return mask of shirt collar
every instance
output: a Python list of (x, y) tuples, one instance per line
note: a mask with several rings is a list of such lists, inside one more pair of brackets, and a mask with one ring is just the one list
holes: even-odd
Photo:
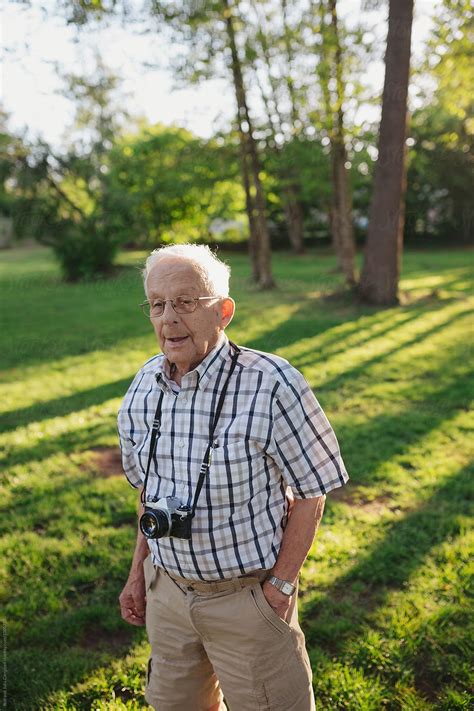
[[(198, 366), (189, 373), (196, 373), (199, 389), (204, 390), (209, 382), (219, 369), (224, 361), (229, 358), (229, 341), (224, 331), (221, 331), (217, 343)], [(170, 365), (164, 354), (159, 360), (154, 369), (155, 377), (158, 383), (163, 383), (171, 388), (170, 382), (171, 380)]]

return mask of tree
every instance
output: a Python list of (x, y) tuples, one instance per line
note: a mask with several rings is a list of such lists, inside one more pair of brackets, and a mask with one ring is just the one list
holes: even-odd
[[(237, 46), (233, 11), (230, 0), (222, 0), (223, 6), (223, 14), (225, 21), (231, 58), (231, 64), (237, 107), (238, 124), (243, 148), (242, 154), (245, 165), (244, 170), (251, 179), (250, 195), (255, 201), (249, 206), (253, 211), (251, 226), (255, 231), (255, 235), (251, 255), (254, 260), (254, 274), (256, 274), (259, 286), (264, 289), (272, 288), (274, 284), (271, 268), (271, 260), (270, 239), (267, 223), (265, 197), (260, 176), (261, 172), (261, 167), (252, 125), (244, 83), (241, 63), (239, 58)], [(252, 196), (252, 187), (254, 192)]]
[(404, 202), (406, 186), (406, 147), (407, 99), (409, 75), (411, 32), (413, 16), (413, 0), (390, 0), (382, 109), (378, 147), (378, 158), (375, 170), (373, 194), (369, 215), (369, 226), (363, 267), (359, 287), (363, 299), (376, 305), (389, 305), (398, 303), (398, 284), (400, 272), (404, 223)]
[[(352, 221), (352, 199), (347, 165), (348, 161), (345, 133), (343, 104), (345, 96), (343, 76), (343, 57), (336, 4), (336, 0), (322, 0), (319, 4), (322, 42), (320, 59), (317, 69), (320, 80), (325, 110), (325, 115), (331, 150), (332, 182), (331, 227), (334, 247), (339, 265), (347, 284), (351, 287), (355, 285), (355, 245)], [(329, 26), (326, 21), (327, 16), (331, 17)]]
[(209, 239), (210, 227), (214, 219), (234, 220), (243, 215), (244, 198), (239, 180), (238, 155), (234, 146), (218, 146), (215, 140), (204, 141), (184, 129), (148, 124), (142, 120), (138, 131), (118, 137), (108, 155), (107, 163), (108, 169), (104, 179), (108, 194), (114, 197), (115, 206), (110, 211), (111, 215), (118, 211), (122, 218), (116, 227), (122, 242), (148, 247), (170, 242), (205, 241)]
[(250, 113), (242, 61), (240, 55), (238, 18), (232, 0), (187, 0), (183, 2), (164, 0), (151, 2), (152, 13), (159, 22), (158, 29), (168, 28), (188, 51), (181, 53), (173, 68), (176, 75), (188, 82), (202, 81), (212, 76), (221, 76), (226, 68), (231, 70), (237, 109), (237, 123), (241, 143), (242, 173), (246, 199), (246, 206), (251, 236), (249, 245), (254, 275), (260, 288), (270, 288), (274, 285), (271, 268), (270, 240), (267, 222), (265, 198), (261, 177), (261, 166)]
[(67, 85), (66, 94), (76, 102), (76, 115), (74, 124), (71, 128), (71, 137), (66, 151), (54, 153), (46, 143), (41, 141), (28, 147), (26, 152), (17, 156), (15, 184), (18, 195), (20, 218), (16, 220), (16, 232), (21, 236), (31, 236), (52, 247), (66, 279), (72, 281), (109, 273), (112, 269), (113, 259), (120, 245), (118, 223), (123, 215), (122, 207), (107, 188), (105, 177), (107, 170), (107, 153), (118, 130), (119, 118), (124, 115), (112, 99), (118, 80), (99, 62), (93, 79), (72, 75), (64, 77)]
[[(303, 232), (304, 220), (301, 198), (301, 185), (298, 168), (290, 151), (284, 150), (296, 137), (302, 124), (299, 114), (298, 97), (292, 74), (294, 70), (294, 45), (295, 33), (289, 22), (288, 15), (288, 8), (286, 0), (280, 0), (281, 14), (273, 10), (271, 23), (266, 14), (265, 3), (258, 0), (251, 0), (256, 22), (254, 28), (250, 22), (246, 28), (246, 45), (247, 63), (252, 69), (258, 85), (265, 112), (266, 124), (262, 131), (266, 146), (266, 158), (272, 157), (272, 168), (278, 179), (290, 245), (295, 253), (300, 254), (304, 252)], [(274, 56), (278, 54), (279, 78), (275, 76)], [(283, 113), (281, 106), (284, 92), (289, 109)], [(278, 13), (281, 19), (280, 25), (274, 18)], [(291, 125), (291, 131), (285, 130), (285, 125)]]

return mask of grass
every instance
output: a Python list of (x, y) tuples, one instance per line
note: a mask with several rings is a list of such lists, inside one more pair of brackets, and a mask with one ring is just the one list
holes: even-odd
[[(249, 286), (247, 258), (230, 255), (238, 312), (228, 334), (238, 343), (285, 356), (305, 374), (336, 430), (351, 478), (348, 486), (329, 495), (323, 522), (303, 572), (300, 610), (313, 667), (318, 710), (471, 709), (470, 642), (474, 637), (469, 613), (469, 553), (472, 549), (472, 438), (470, 363), (472, 352), (471, 252), (463, 251), (406, 253), (402, 284), (404, 306), (382, 310), (363, 307), (336, 293), (340, 286), (332, 258), (315, 252), (301, 258), (281, 254), (274, 258), (279, 290), (261, 294)], [(48, 250), (3, 252), (0, 263), (3, 352), (0, 410), (2, 600), (6, 662), (6, 707), (14, 709), (147, 709), (143, 694), (147, 647), (144, 632), (120, 621), (117, 598), (128, 572), (135, 533), (135, 495), (121, 474), (116, 451), (115, 414), (136, 369), (155, 351), (153, 334), (136, 306), (142, 298), (139, 270), (144, 254), (123, 253), (116, 278), (79, 285), (63, 284)]]

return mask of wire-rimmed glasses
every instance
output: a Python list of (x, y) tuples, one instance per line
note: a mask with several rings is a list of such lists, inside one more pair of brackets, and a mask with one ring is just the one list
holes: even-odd
[(176, 296), (174, 299), (161, 299), (145, 300), (140, 306), (145, 316), (151, 319), (159, 317), (163, 315), (167, 301), (171, 304), (175, 312), (179, 314), (190, 314), (196, 310), (198, 302), (204, 300), (215, 300), (221, 298), (217, 296), (207, 296), (197, 297), (189, 295)]

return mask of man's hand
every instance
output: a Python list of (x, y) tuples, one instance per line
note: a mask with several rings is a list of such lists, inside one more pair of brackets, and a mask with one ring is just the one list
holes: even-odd
[(127, 622), (133, 625), (142, 626), (145, 624), (145, 611), (146, 605), (145, 584), (144, 573), (138, 574), (131, 578), (130, 576), (119, 597), (122, 618)]
[(273, 585), (267, 581), (261, 586), (266, 600), (280, 618), (285, 621), (291, 605), (292, 600), (292, 596), (286, 596)]

